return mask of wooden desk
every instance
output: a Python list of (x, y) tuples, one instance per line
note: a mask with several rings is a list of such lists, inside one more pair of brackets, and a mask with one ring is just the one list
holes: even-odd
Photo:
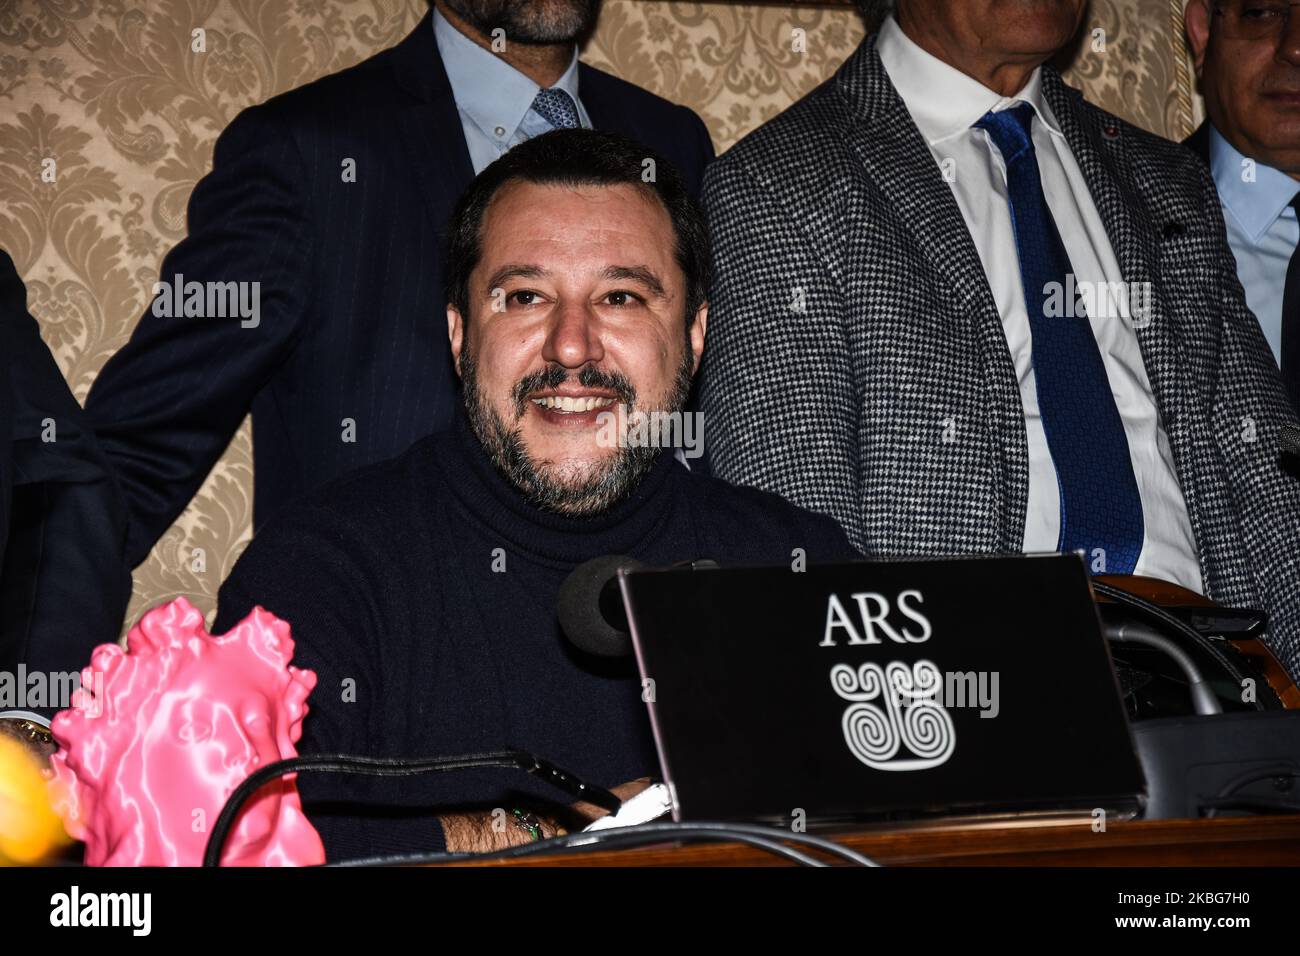
[[(1093, 832), (1090, 818), (1015, 819), (1010, 818), (917, 824), (893, 824), (819, 833), (887, 865), (922, 866), (1250, 866), (1300, 865), (1300, 815), (1189, 820), (1113, 822), (1104, 833)], [(627, 850), (587, 851), (580, 855), (545, 856), (470, 864), (481, 866), (753, 866), (784, 865), (777, 857), (743, 845), (723, 843), (668, 845)]]

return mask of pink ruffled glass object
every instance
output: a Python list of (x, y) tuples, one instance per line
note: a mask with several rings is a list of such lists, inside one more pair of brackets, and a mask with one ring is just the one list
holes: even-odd
[[(308, 696), (317, 681), (315, 673), (290, 666), (294, 647), (288, 624), (258, 606), (225, 636), (208, 635), (202, 614), (183, 597), (149, 611), (129, 633), (126, 652), (114, 643), (98, 646), (73, 698), (73, 708), (57, 713), (51, 728), (60, 749), (51, 759), (53, 804), (70, 836), (86, 843), (86, 865), (199, 866), (209, 833), (230, 793), (258, 767), (296, 755)], [(303, 812), (293, 776), (268, 783), (245, 803), (222, 852), (222, 865), (313, 865), (325, 861), (320, 837)]]

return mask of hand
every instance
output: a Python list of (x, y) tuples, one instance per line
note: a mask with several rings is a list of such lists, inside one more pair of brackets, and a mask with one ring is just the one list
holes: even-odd
[[(444, 833), (447, 851), (455, 853), (485, 853), (533, 842), (530, 833), (517, 825), (508, 809), (486, 813), (445, 814), (439, 817)], [(608, 814), (607, 810), (585, 801), (569, 805), (564, 821), (536, 812), (543, 839), (580, 830), (595, 820)], [(617, 786), (610, 791), (622, 800), (627, 800), (646, 789), (652, 781), (646, 776)]]
[[(485, 853), (534, 842), (528, 830), (519, 826), (510, 810), (499, 808), (490, 812), (484, 812), (440, 815), (439, 820), (443, 829), (447, 851), (454, 853)], [(568, 832), (560, 822), (552, 817), (535, 812), (543, 840)]]

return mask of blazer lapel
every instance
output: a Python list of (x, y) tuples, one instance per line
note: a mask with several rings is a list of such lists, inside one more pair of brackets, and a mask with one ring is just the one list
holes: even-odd
[(647, 127), (640, 121), (643, 114), (627, 108), (627, 100), (618, 94), (617, 87), (610, 76), (580, 61), (579, 66), (579, 95), (594, 129), (617, 133), (640, 142), (652, 144), (663, 138), (659, 130)]
[(619, 110), (617, 103), (608, 98), (604, 77), (597, 71), (580, 60), (579, 65), (579, 95), (591, 121), (594, 129), (616, 132), (629, 135), (633, 132), (634, 122), (626, 109)]
[[(1022, 550), (1028, 494), (1028, 454), (1022, 400), (1002, 321), (976, 249), (961, 212), (928, 147), (893, 86), (876, 51), (874, 37), (863, 43), (835, 78), (857, 118), (845, 131), (848, 143), (861, 159), (867, 174), (916, 239), (931, 268), (947, 280), (952, 308), (963, 311), (974, 325), (983, 365), (989, 371), (982, 382), (971, 384), (986, 390), (996, 473), (995, 490), (1000, 521), (997, 537), (999, 549), (1013, 554)], [(913, 321), (913, 316), (898, 316), (898, 321)]]
[[(1143, 211), (1151, 207), (1142, 197), (1159, 194), (1161, 184), (1137, 181), (1128, 155), (1129, 135), (1118, 120), (1099, 112), (1089, 118), (1078, 106), (1082, 95), (1066, 86), (1057, 73), (1044, 68), (1043, 90), (1087, 183), (1127, 284), (1148, 283), (1152, 291), (1159, 288), (1160, 243), (1183, 233), (1188, 224), (1174, 220), (1159, 223)], [(1133, 322), (1148, 376), (1166, 427), (1183, 418), (1190, 392), (1180, 378), (1186, 363), (1178, 322), (1164, 313), (1164, 296), (1152, 294), (1148, 317)]]
[[(1149, 282), (1154, 289), (1161, 236), (1156, 230), (1166, 225), (1152, 222), (1150, 217), (1135, 213), (1145, 205), (1136, 192), (1127, 152), (1127, 136), (1119, 121), (1105, 115), (1095, 130), (1076, 102), (1082, 95), (1067, 87), (1056, 72), (1043, 68), (1043, 91), (1086, 181), (1124, 277), (1129, 284)], [(1172, 411), (1182, 399), (1170, 386), (1171, 378), (1177, 375), (1178, 344), (1174, 330), (1162, 315), (1160, 297), (1152, 296), (1150, 319), (1135, 321), (1138, 340), (1152, 385), (1163, 410), (1167, 397)]]
[(457, 198), (473, 179), (474, 172), (453, 92), (438, 51), (429, 14), (423, 18), (413, 32), (394, 49), (393, 69), (397, 82), (410, 96), (399, 108), (396, 134), (403, 147), (436, 230), (442, 233)]
[[(1133, 289), (1135, 283), (1146, 283), (1148, 313), (1133, 320), (1143, 362), (1165, 433), (1169, 439), (1184, 498), (1200, 552), (1202, 568), (1207, 584), (1213, 585), (1214, 571), (1205, 556), (1213, 551), (1208, 518), (1214, 503), (1203, 501), (1194, 464), (1197, 442), (1212, 427), (1202, 416), (1201, 389), (1212, 388), (1213, 369), (1199, 367), (1196, 360), (1204, 357), (1204, 345), (1218, 339), (1213, 316), (1185, 306), (1172, 312), (1168, 303), (1180, 301), (1175, 290), (1165, 288), (1162, 279), (1162, 245), (1179, 242), (1191, 226), (1193, 212), (1158, 200), (1168, 192), (1166, 184), (1146, 179), (1130, 161), (1131, 133), (1120, 121), (1098, 110), (1083, 109), (1082, 94), (1067, 86), (1055, 71), (1043, 68), (1043, 90), (1088, 185), (1126, 283)], [(1189, 337), (1204, 344), (1198, 349)]]

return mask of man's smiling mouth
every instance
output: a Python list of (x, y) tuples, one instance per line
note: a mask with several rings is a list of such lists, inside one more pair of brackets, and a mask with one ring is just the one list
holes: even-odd
[(531, 402), (541, 408), (561, 413), (583, 413), (610, 407), (618, 400), (614, 397), (590, 395), (584, 396), (551, 395), (530, 398)]

